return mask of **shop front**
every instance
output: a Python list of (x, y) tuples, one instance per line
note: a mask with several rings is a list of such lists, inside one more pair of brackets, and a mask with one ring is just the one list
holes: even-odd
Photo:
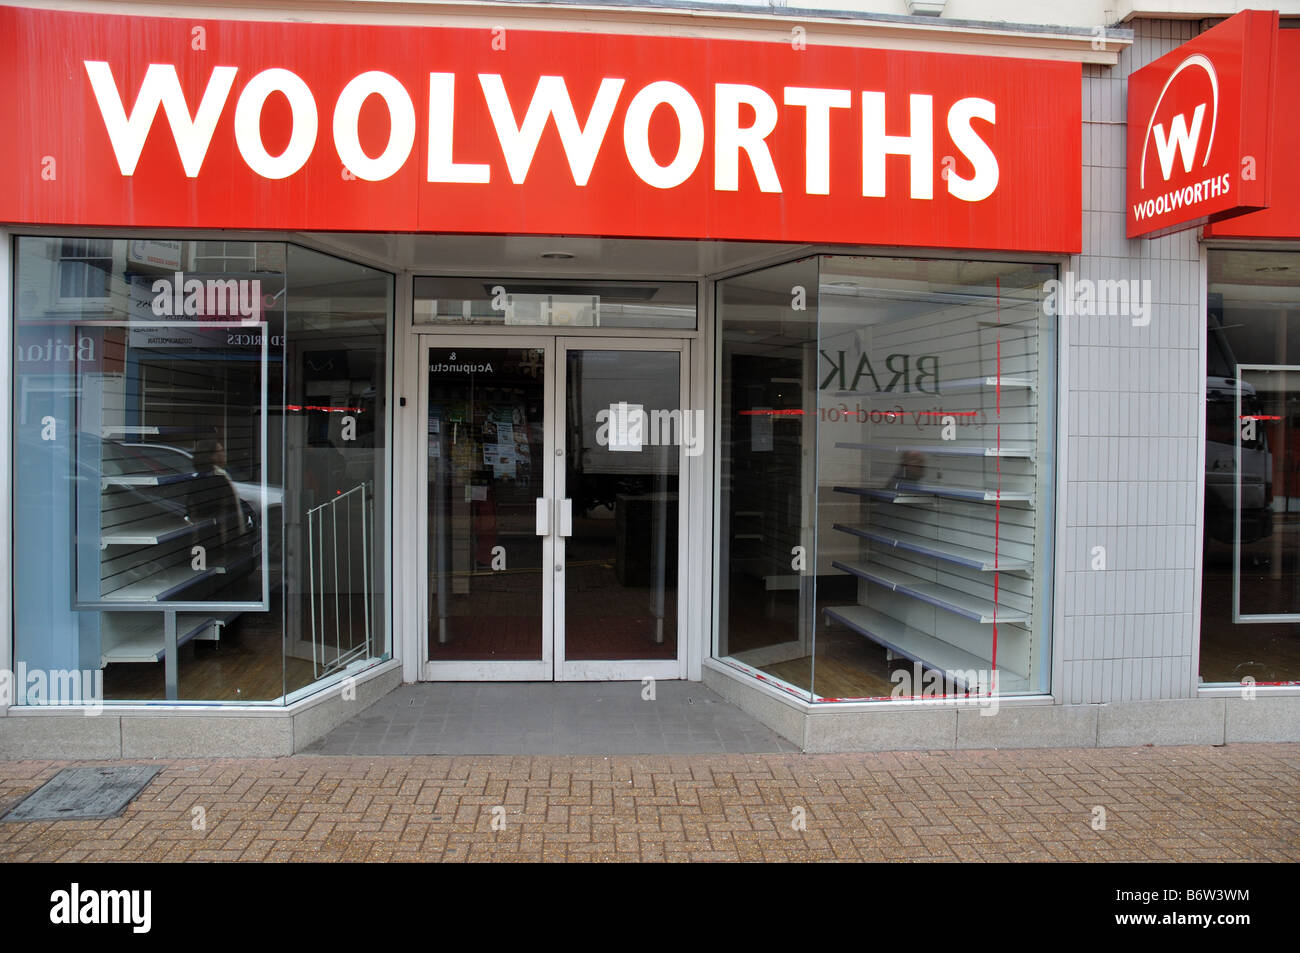
[[(112, 756), (296, 751), (401, 682), (613, 680), (701, 680), (806, 748), (1105, 743), (1100, 701), (1192, 701), (1191, 628), (1174, 632), (1197, 590), (1175, 582), (1159, 595), (1167, 644), (1120, 647), (1081, 634), (1145, 612), (1099, 595), (1142, 566), (1112, 541), (1113, 516), (1078, 507), (1109, 476), (1093, 470), (1083, 439), (1118, 434), (1118, 422), (1097, 416), (1096, 352), (1105, 333), (1077, 310), (1079, 281), (1099, 281), (1115, 240), (1137, 278), (1144, 256), (1182, 240), (1111, 237), (1124, 198), (1093, 186), (1096, 167), (1124, 168), (1119, 141), (1099, 143), (1098, 90), (1130, 58), (1130, 30), (975, 28), (747, 15), (704, 25), (672, 12), (578, 31), (555, 10), (476, 9), (348, 22), (156, 17), (0, 7), (0, 85), (21, 91), (0, 108), (21, 147), (0, 157), (0, 174), (23, 184), (0, 199), (5, 243), (6, 490), (12, 546), (5, 572), (3, 750), (10, 755)], [(1140, 677), (1100, 699), (1081, 673), (1127, 658)], [(1195, 444), (1195, 370), (1167, 428)], [(1179, 488), (1196, 480), (1197, 460), (1178, 449), (1161, 479)], [(1175, 311), (1163, 288), (1131, 303), (1159, 323)], [(1173, 535), (1200, 518), (1170, 509), (1161, 526)], [(1152, 361), (1168, 342), (1124, 338)], [(1110, 549), (1114, 575), (1098, 571), (1095, 548)]]

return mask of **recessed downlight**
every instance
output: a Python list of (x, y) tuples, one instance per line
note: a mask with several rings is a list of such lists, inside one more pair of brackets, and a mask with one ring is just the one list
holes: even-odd
[(574, 258), (574, 255), (566, 252), (554, 251), (542, 253), (540, 257), (546, 260), (570, 260)]

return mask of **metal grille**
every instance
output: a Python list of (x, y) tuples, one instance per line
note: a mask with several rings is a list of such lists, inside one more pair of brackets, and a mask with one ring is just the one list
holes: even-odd
[(315, 677), (319, 678), (346, 667), (350, 662), (371, 656), (372, 634), (371, 549), (373, 526), (370, 483), (363, 483), (308, 511), (307, 521), (313, 667)]

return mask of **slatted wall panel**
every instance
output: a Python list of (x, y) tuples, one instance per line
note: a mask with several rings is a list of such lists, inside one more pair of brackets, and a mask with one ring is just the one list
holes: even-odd
[[(1123, 317), (1068, 317), (1061, 320), (1068, 334), (1068, 462), (1060, 505), (1065, 509), (1065, 531), (1057, 551), (1063, 567), (1060, 695), (1067, 704), (1190, 697), (1195, 694), (1196, 565), (1199, 548), (1197, 492), (1203, 476), (1198, 425), (1204, 414), (1205, 337), (1198, 229), (1151, 239), (1125, 238), (1125, 138), (1127, 76), (1201, 32), (1201, 22), (1136, 19), (1133, 46), (1121, 52), (1118, 67), (1083, 66), (1083, 252), (1068, 263), (1080, 280), (1151, 279), (1150, 323), (1140, 327)], [(1092, 569), (1092, 550), (1101, 545), (1107, 552), (1106, 570)]]
[[(86, 463), (99, 474), (97, 526), (85, 526), (85, 532), (99, 534), (98, 592), (83, 592), (82, 598), (112, 602), (192, 601), (208, 599), (255, 568), (256, 542), (247, 534), (237, 493), (230, 477), (217, 471), (212, 453), (216, 440), (225, 447), (226, 468), (256, 478), (260, 473), (260, 369), (253, 363), (194, 360), (172, 355), (122, 349), (122, 373), (99, 376), (83, 410), (82, 430), (96, 438), (85, 446), (99, 458)], [(203, 558), (195, 567), (194, 549), (202, 546)]]

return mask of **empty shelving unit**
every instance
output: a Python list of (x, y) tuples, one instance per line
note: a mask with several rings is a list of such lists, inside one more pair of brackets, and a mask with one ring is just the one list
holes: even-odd
[[(820, 494), (857, 502), (856, 518), (838, 518), (831, 533), (856, 545), (857, 556), (836, 558), (833, 567), (856, 581), (857, 603), (823, 606), (824, 618), (884, 647), (887, 660), (904, 659), (940, 674), (961, 695), (1029, 691), (1035, 682), (1036, 554), (1043, 527), (1035, 506), (1044, 493), (1038, 459), (1046, 424), (1038, 406), (1038, 338), (1035, 320), (1017, 320), (992, 296), (971, 295), (956, 303), (944, 297), (885, 292), (871, 300), (860, 295), (822, 325), (834, 348), (876, 357), (893, 371), (925, 361), (923, 375), (859, 375), (872, 389), (828, 389), (822, 391), (822, 406), (847, 408), (847, 414), (822, 413), (819, 437)], [(836, 305), (823, 296), (823, 314)], [(893, 312), (906, 312), (906, 319), (890, 320)]]

